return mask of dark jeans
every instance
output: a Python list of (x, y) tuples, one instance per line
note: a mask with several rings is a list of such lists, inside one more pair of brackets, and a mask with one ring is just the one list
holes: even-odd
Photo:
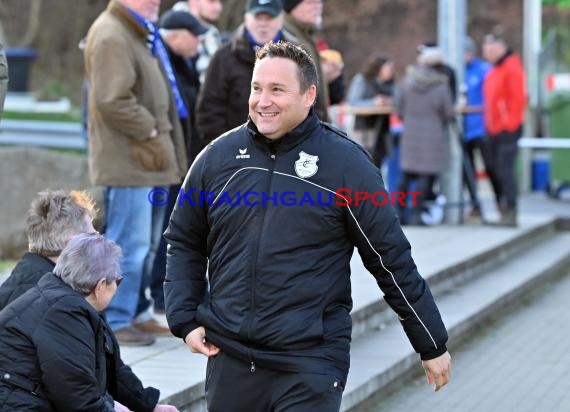
[(141, 285), (139, 301), (136, 313), (137, 315), (142, 313), (150, 307), (151, 303), (146, 296), (146, 289), (150, 287), (151, 296), (154, 308), (164, 310), (164, 296), (163, 285), (165, 277), (166, 265), (166, 252), (167, 248), (165, 239), (162, 235), (167, 228), (172, 211), (176, 203), (177, 197), (180, 189), (180, 185), (172, 185), (168, 188), (169, 192), (168, 203), (163, 206), (153, 206), (153, 220), (157, 217), (161, 220), (161, 233), (157, 248), (153, 256), (153, 260), (146, 263), (151, 266), (147, 268), (146, 273), (150, 273), (146, 276), (144, 276)]
[(263, 368), (256, 366), (253, 373), (249, 363), (232, 357), (222, 351), (218, 355), (208, 358), (205, 386), (207, 407), (209, 412), (243, 411), (252, 412), (339, 412), (344, 384), (341, 379), (334, 376), (311, 373), (295, 373)]
[(402, 193), (406, 193), (413, 181), (416, 185), (415, 190), (421, 192), (416, 198), (416, 204), (412, 206), (412, 214), (411, 219), (409, 222), (405, 213), (405, 207), (397, 206), (401, 223), (406, 224), (410, 223), (415, 224), (419, 224), (421, 221), (421, 212), (423, 211), (424, 203), (427, 201), (435, 199), (435, 194), (433, 190), (433, 186), (437, 177), (436, 175), (422, 174), (416, 173), (404, 172), (398, 190)]
[(498, 188), (498, 192), (497, 201), (498, 205), (506, 205), (507, 209), (516, 209), (517, 205), (517, 184), (515, 174), (515, 162), (518, 152), (518, 140), (522, 134), (522, 127), (513, 132), (502, 132), (497, 135), (490, 136), (488, 140), (490, 168), (497, 182)]
[[(487, 171), (488, 167), (487, 164), (489, 155), (488, 154), (487, 145), (484, 137), (478, 137), (463, 142), (464, 157), (463, 172), (463, 185), (467, 187), (471, 199), (471, 203), (474, 210), (479, 210), (480, 212), (481, 206), (477, 192), (476, 177), (476, 170), (474, 160), (474, 154), (477, 149), (482, 157)], [(491, 178), (493, 187), (494, 187), (493, 179)]]

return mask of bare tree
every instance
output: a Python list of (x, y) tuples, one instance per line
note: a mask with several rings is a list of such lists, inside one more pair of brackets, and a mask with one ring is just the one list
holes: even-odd
[(27, 29), (22, 39), (19, 43), (21, 47), (29, 47), (34, 41), (37, 35), (39, 29), (40, 23), (42, 0), (31, 0), (31, 4), (30, 11), (28, 17), (28, 22)]

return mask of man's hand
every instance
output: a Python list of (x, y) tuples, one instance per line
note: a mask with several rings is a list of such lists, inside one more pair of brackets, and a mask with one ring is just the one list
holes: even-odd
[(114, 401), (114, 406), (115, 412), (131, 412), (130, 409), (120, 403), (116, 401)]
[(436, 358), (426, 361), (422, 361), (422, 365), (425, 371), (427, 378), (429, 384), (435, 384), (435, 391), (437, 391), (449, 382), (451, 375), (451, 357), (449, 352), (445, 352), (445, 353)]
[(155, 408), (154, 407), (153, 412), (179, 412), (179, 410), (174, 406), (169, 405), (165, 405), (157, 404)]
[(186, 336), (184, 340), (186, 344), (193, 353), (200, 353), (208, 357), (216, 355), (219, 353), (220, 349), (214, 345), (206, 341), (206, 332), (204, 327), (198, 327), (192, 331)]

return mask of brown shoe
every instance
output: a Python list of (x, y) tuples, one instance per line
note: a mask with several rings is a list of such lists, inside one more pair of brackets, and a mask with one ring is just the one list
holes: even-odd
[(517, 227), (518, 224), (517, 219), (517, 211), (514, 209), (509, 209), (504, 213), (502, 214), (500, 219), (498, 221), (492, 222), (487, 223), (492, 226), (509, 227)]
[(501, 226), (512, 227), (517, 227), (517, 213), (516, 209), (507, 209), (502, 215), (500, 220), (499, 223)]
[(132, 326), (129, 326), (119, 329), (114, 332), (116, 338), (120, 346), (147, 346), (151, 345), (155, 342), (155, 338), (150, 334), (142, 331)]
[(149, 320), (142, 322), (134, 324), (134, 327), (140, 331), (157, 336), (172, 336), (172, 335), (168, 327), (162, 326), (157, 320), (153, 319), (149, 319)]
[(482, 223), (483, 221), (484, 220), (480, 209), (473, 209), (465, 216), (465, 221), (469, 223)]

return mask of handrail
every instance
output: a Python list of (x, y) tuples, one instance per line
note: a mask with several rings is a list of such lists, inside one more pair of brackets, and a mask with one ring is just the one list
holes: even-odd
[[(395, 112), (395, 108), (391, 105), (360, 106), (345, 105), (344, 110), (346, 114), (356, 115), (361, 116), (372, 116), (379, 115), (390, 114)], [(464, 114), (483, 113), (483, 106), (456, 106), (455, 110), (459, 114)]]
[(518, 144), (519, 148), (544, 149), (570, 149), (570, 137), (559, 138), (545, 137), (538, 138), (532, 137), (523, 137), (519, 139)]
[(82, 125), (79, 123), (61, 122), (39, 121), (9, 120), (2, 120), (0, 123), (0, 144), (5, 145), (31, 146), (55, 148), (76, 149), (86, 149), (86, 142), (82, 135)]
[(520, 188), (522, 192), (529, 192), (532, 187), (531, 176), (532, 152), (536, 149), (570, 149), (570, 138), (561, 138), (543, 137), (539, 138), (535, 137), (523, 137), (518, 140), (518, 146), (520, 150), (520, 169), (521, 177)]

